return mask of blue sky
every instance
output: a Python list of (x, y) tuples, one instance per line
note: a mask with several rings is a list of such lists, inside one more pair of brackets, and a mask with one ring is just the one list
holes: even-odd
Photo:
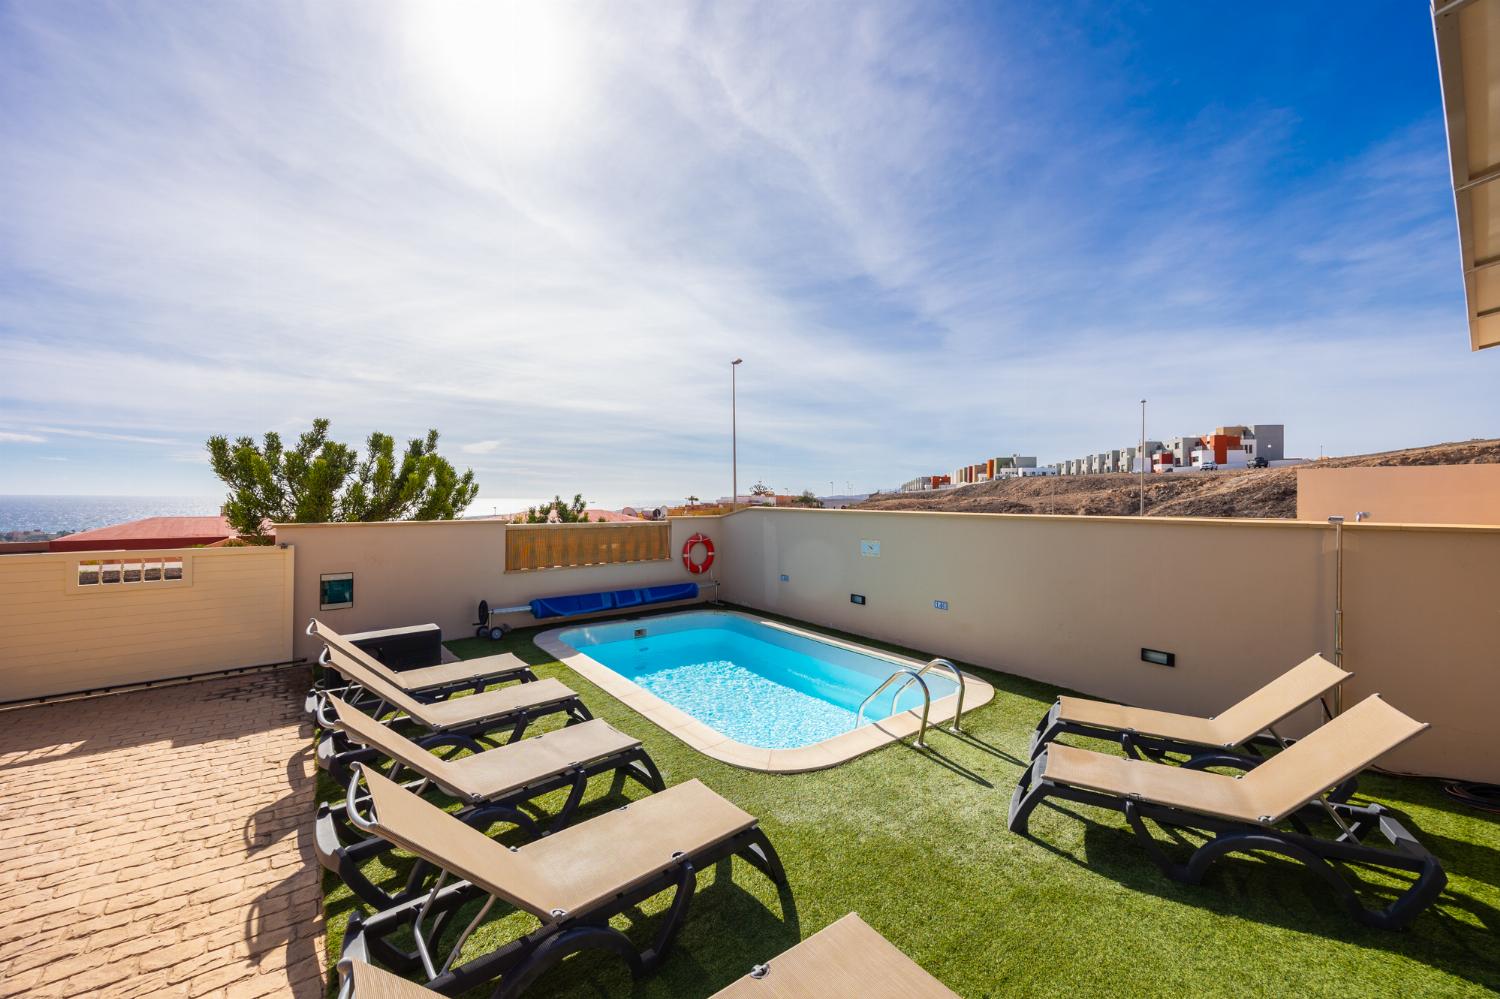
[(1290, 454), (1349, 453), (1500, 433), (1494, 396), (1500, 353), (1470, 355), (1431, 31), (1426, 5), (1403, 1), (1311, 9), (1305, 4), (465, 4), (0, 3), (0, 493), (215, 493), (201, 447), (208, 434), (294, 433), (322, 415), (349, 441), (378, 428), (403, 437), (439, 427), (449, 454), (475, 469), (486, 497), (582, 492), (600, 504), (728, 493), (728, 360), (739, 355), (740, 479), (785, 489), (870, 488), (1012, 451), (1054, 460), (1135, 440), (1140, 397), (1151, 399), (1149, 434), (1163, 438), (1237, 422), (1285, 422)]

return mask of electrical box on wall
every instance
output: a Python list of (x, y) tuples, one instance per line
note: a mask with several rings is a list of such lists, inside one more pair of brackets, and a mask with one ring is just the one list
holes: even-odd
[(858, 605), (865, 605), (866, 599), (863, 594), (852, 594), (851, 592), (850, 599), (851, 603)]

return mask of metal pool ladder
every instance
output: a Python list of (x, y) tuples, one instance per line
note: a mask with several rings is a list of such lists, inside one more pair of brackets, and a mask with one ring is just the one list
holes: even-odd
[(950, 660), (935, 657), (919, 669), (906, 666), (900, 667), (889, 676), (860, 704), (854, 728), (858, 728), (863, 722), (863, 715), (866, 708), (879, 694), (898, 679), (905, 677), (904, 681), (892, 697), (893, 708), (901, 693), (914, 682), (918, 684), (923, 694), (923, 703), (920, 726), (915, 745), (919, 748), (927, 748), (925, 739), (931, 702), (930, 691), (922, 675), (935, 668), (944, 668), (951, 672), (956, 683), (958, 699), (954, 716), (947, 729), (956, 734), (961, 733), (960, 722), (963, 710), (964, 685), (961, 673)]

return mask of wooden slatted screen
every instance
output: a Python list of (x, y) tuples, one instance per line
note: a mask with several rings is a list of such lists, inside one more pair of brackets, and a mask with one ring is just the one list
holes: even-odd
[(672, 559), (669, 523), (642, 522), (638, 523), (531, 525), (509, 525), (506, 530), (506, 572), (527, 571), (553, 568), (626, 563)]

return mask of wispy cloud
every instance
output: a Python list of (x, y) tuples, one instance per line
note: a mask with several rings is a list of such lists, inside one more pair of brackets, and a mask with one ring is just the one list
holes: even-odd
[(155, 445), (174, 445), (181, 442), (175, 439), (131, 434), (124, 434), (85, 429), (45, 426), (36, 428), (50, 435), (88, 439), (92, 440)]
[(0, 262), (0, 419), (28, 432), (144, 449), (120, 475), (185, 477), (208, 434), (295, 433), (323, 414), (351, 442), (378, 428), (406, 438), (434, 426), (489, 492), (531, 496), (581, 490), (605, 502), (727, 489), (728, 359), (745, 356), (739, 379), (741, 477), (791, 489), (851, 478), (867, 488), (992, 452), (1066, 454), (1128, 435), (1133, 401), (1146, 392), (1175, 431), (1235, 420), (1284, 420), (1295, 445), (1355, 449), (1486, 432), (1494, 359), (1467, 356), (1435, 90), (1430, 112), (1374, 122), (1345, 149), (1308, 160), (1317, 109), (1208, 86), (1168, 122), (1142, 109), (1155, 84), (1133, 60), (1141, 24), (1112, 33), (1006, 6), (716, 4), (712, 5), (333, 3), (104, 10), (62, 3), (0, 9)]
[(45, 438), (34, 434), (4, 431), (0, 431), (0, 443), (17, 443), (26, 444), (45, 443)]

